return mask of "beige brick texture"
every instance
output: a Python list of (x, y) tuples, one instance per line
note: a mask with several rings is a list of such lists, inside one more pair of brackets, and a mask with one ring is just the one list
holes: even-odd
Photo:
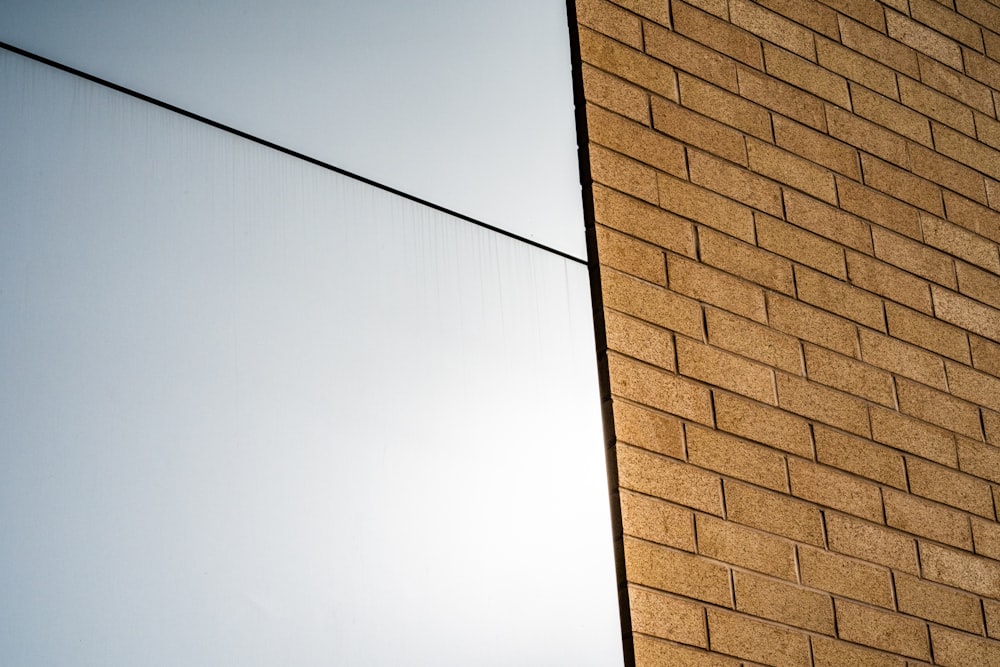
[(1000, 134), (1000, 0), (571, 0), (584, 201), (596, 315), (621, 606), (627, 615), (626, 664), (646, 666), (903, 667), (1000, 665)]

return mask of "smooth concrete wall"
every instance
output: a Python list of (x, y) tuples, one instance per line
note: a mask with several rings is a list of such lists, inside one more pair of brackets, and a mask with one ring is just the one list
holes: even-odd
[(594, 273), (616, 511), (627, 650), (637, 665), (912, 666), (1000, 665), (1000, 212), (1000, 1), (970, 0), (576, 0), (585, 197), (598, 264)]

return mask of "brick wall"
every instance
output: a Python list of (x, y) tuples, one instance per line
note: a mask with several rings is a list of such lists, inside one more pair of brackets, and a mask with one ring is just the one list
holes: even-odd
[(1000, 200), (1000, 0), (575, 0), (585, 156), (583, 161), (592, 237), (600, 266), (594, 272), (609, 426), (627, 638), (637, 665), (913, 666), (1000, 665)]

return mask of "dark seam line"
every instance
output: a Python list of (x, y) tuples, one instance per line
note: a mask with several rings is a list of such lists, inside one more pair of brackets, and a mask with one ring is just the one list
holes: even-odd
[(0, 40), (0, 48), (124, 94), (268, 148), (333, 172), (370, 186), (515, 240), (585, 266), (589, 265), (586, 260), (506, 230), (407, 193), (288, 148), (160, 100), (17, 47)]

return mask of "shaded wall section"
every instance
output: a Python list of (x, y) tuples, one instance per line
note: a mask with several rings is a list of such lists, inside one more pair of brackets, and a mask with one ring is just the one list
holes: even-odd
[(578, 76), (586, 102), (583, 123), (585, 194), (599, 266), (596, 271), (610, 434), (621, 514), (620, 550), (626, 625), (638, 665), (1000, 665), (1000, 275), (1000, 4), (977, 0), (763, 0), (576, 0)]

